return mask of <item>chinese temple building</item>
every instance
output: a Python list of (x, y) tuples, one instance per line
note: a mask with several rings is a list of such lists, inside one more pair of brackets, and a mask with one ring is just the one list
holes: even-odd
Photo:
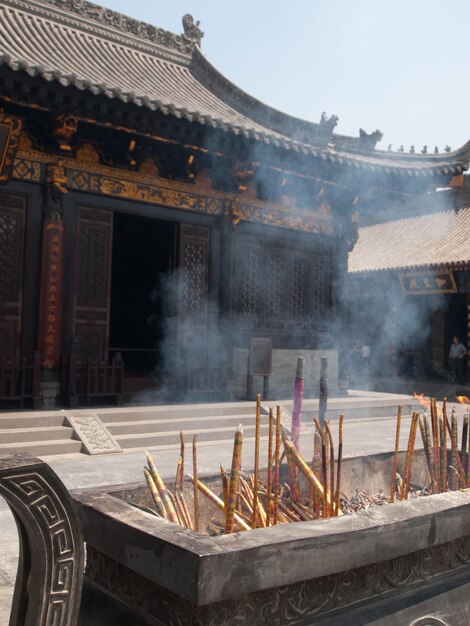
[[(352, 310), (357, 311), (359, 302), (363, 313), (356, 316), (360, 325), (367, 324), (367, 340), (363, 334), (362, 339), (374, 345), (380, 345), (381, 363), (387, 361), (402, 376), (412, 378), (446, 377), (451, 380), (448, 358), (450, 345), (455, 335), (470, 350), (470, 195), (465, 183), (467, 177), (459, 176), (452, 180), (450, 186), (413, 202), (408, 200), (405, 214), (398, 205), (379, 216), (379, 223), (370, 216), (369, 223), (360, 224), (358, 240), (349, 257), (349, 282)], [(379, 377), (390, 374), (376, 362), (375, 371)]]
[[(359, 213), (372, 214), (390, 201), (409, 202), (445, 185), (468, 169), (469, 147), (441, 154), (408, 154), (375, 150), (380, 131), (349, 137), (334, 133), (338, 117), (322, 114), (319, 124), (297, 119), (267, 106), (236, 87), (213, 67), (201, 51), (202, 31), (188, 14), (183, 19), (183, 34), (174, 34), (82, 0), (0, 0), (0, 403), (40, 404), (45, 399), (71, 404), (90, 403), (152, 388), (174, 398), (245, 398), (250, 343), (255, 337), (272, 340), (272, 394), (283, 394), (291, 385), (292, 371), (285, 382), (280, 371), (302, 350), (313, 369), (324, 349), (330, 349), (330, 382), (338, 384), (338, 323), (342, 314), (348, 254), (356, 243)], [(459, 284), (460, 274), (450, 272), (455, 257), (438, 266), (444, 280)], [(352, 272), (378, 272), (373, 259), (371, 267), (349, 266)], [(416, 270), (416, 258), (408, 259), (404, 269)]]

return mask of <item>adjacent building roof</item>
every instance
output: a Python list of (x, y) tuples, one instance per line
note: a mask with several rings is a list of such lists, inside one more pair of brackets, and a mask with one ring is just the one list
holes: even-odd
[(467, 168), (470, 155), (470, 142), (458, 151), (442, 154), (406, 154), (373, 150), (375, 141), (363, 133), (360, 139), (333, 134), (336, 118), (324, 118), (317, 124), (292, 117), (263, 104), (236, 87), (211, 65), (201, 52), (199, 45), (201, 34), (190, 19), (189, 30), (185, 25), (185, 34), (177, 35), (93, 4), (84, 0), (0, 0), (0, 62), (15, 71), (23, 71), (66, 86), (70, 85), (96, 95), (101, 94), (153, 110), (209, 125), (330, 161), (347, 164), (357, 168), (377, 169), (409, 176), (423, 176), (460, 173)]
[(349, 256), (348, 271), (352, 273), (372, 272), (408, 268), (462, 268), (470, 264), (470, 206), (455, 210), (450, 210), (377, 224), (360, 228), (358, 241)]

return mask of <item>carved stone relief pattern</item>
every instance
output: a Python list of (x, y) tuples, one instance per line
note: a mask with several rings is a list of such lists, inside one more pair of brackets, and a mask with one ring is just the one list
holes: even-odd
[[(4, 477), (0, 481), (0, 491), (8, 501), (10, 496), (28, 508), (32, 517), (40, 528), (48, 565), (46, 575), (42, 615), (38, 617), (38, 626), (65, 626), (70, 623), (71, 615), (77, 604), (82, 562), (81, 547), (73, 536), (67, 512), (63, 505), (61, 497), (41, 474), (34, 472)], [(34, 584), (40, 584), (39, 580)]]
[(281, 626), (297, 623), (311, 617), (324, 616), (362, 600), (373, 599), (401, 588), (405, 589), (413, 584), (462, 567), (470, 562), (470, 537), (464, 537), (454, 541), (384, 562), (337, 574), (262, 591), (219, 602), (205, 607), (198, 607), (153, 583), (88, 546), (87, 573), (88, 577), (104, 588), (119, 595), (121, 601), (146, 615), (155, 617), (172, 626), (187, 624), (210, 626), (244, 626), (248, 624), (274, 624)]
[(93, 415), (83, 415), (79, 416), (68, 416), (67, 418), (77, 434), (90, 453), (115, 452), (120, 450), (120, 448), (113, 439), (108, 431), (97, 417)]
[(81, 306), (105, 306), (106, 269), (106, 233), (104, 230), (82, 225), (80, 235), (80, 260), (78, 294), (78, 304)]

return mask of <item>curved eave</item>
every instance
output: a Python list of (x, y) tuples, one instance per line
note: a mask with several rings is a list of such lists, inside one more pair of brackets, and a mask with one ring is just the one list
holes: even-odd
[(455, 261), (444, 263), (414, 264), (416, 265), (397, 266), (373, 269), (374, 270), (366, 270), (348, 271), (348, 275), (352, 278), (369, 278), (373, 276), (381, 276), (387, 273), (406, 272), (420, 272), (446, 270), (451, 270), (455, 271), (460, 270), (465, 270), (470, 268), (470, 258), (469, 260)]
[[(122, 30), (127, 18), (120, 16), (120, 27), (100, 23), (67, 9), (67, 4), (51, 1), (0, 0), (0, 64), (5, 64), (14, 72), (24, 71), (30, 75), (88, 92), (95, 96), (103, 96), (214, 128), (282, 149), (338, 165), (374, 173), (410, 177), (452, 176), (467, 170), (470, 150), (465, 148), (435, 159), (424, 159), (419, 155), (390, 155), (373, 151), (369, 152), (334, 148), (335, 134), (330, 138), (323, 136), (321, 126), (286, 114), (260, 102), (234, 85), (209, 63), (196, 45), (191, 52), (183, 55), (181, 37), (139, 22), (134, 23), (135, 31), (149, 35), (153, 28), (158, 41), (168, 41), (169, 48)], [(82, 3), (82, 10), (106, 11), (90, 3)], [(53, 9), (58, 3), (61, 9)], [(355, 145), (358, 140), (351, 138)]]
[(74, 87), (83, 91), (87, 91), (96, 96), (103, 95), (111, 99), (116, 99), (126, 104), (131, 103), (137, 106), (197, 123), (237, 135), (241, 135), (249, 139), (262, 142), (268, 145), (320, 159), (324, 161), (366, 171), (406, 177), (433, 177), (437, 175), (446, 175), (450, 176), (460, 174), (468, 169), (468, 160), (455, 163), (445, 163), (427, 164), (385, 162), (374, 155), (368, 157), (355, 154), (337, 152), (332, 148), (323, 148), (293, 140), (269, 130), (265, 131), (247, 127), (243, 125), (237, 126), (217, 117), (184, 107), (177, 107), (172, 103), (137, 95), (132, 91), (125, 91), (104, 82), (96, 83), (79, 77), (73, 73), (69, 74), (28, 63), (22, 59), (13, 59), (3, 52), (0, 56), (0, 64), (5, 64), (13, 71), (24, 71), (32, 77), (39, 76), (49, 82), (56, 81), (64, 87)]

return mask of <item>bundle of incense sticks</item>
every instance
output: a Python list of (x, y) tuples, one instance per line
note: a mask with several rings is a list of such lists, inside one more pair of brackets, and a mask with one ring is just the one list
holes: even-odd
[[(400, 484), (397, 488), (399, 440), (401, 420), (401, 408), (397, 415), (397, 422), (394, 459), (392, 473), (390, 500), (393, 501), (396, 495), (401, 499), (407, 499), (409, 494), (417, 425), (419, 425), (427, 466), (429, 481), (429, 493), (435, 494), (470, 486), (470, 465), (468, 451), (470, 447), (469, 434), (469, 416), (468, 409), (463, 416), (461, 428), (456, 411), (453, 408), (450, 421), (447, 414), (447, 400), (444, 399), (440, 409), (435, 398), (425, 399), (423, 394), (419, 395), (414, 394), (424, 408), (421, 414), (413, 413), (404, 464)], [(464, 404), (470, 404), (470, 400), (464, 396), (460, 396), (458, 401)], [(461, 433), (461, 444), (459, 450), (459, 429)]]
[[(261, 405), (259, 395), (256, 404), (254, 469), (252, 473), (242, 472), (243, 430), (241, 423), (235, 432), (230, 473), (220, 466), (221, 484), (220, 492), (216, 493), (198, 477), (197, 462), (197, 434), (193, 438), (193, 473), (188, 475), (193, 487), (194, 508), (191, 516), (184, 489), (184, 434), (180, 433), (181, 448), (177, 466), (174, 490), (167, 488), (157, 469), (153, 457), (146, 451), (147, 464), (144, 473), (158, 516), (190, 529), (199, 530), (199, 493), (223, 514), (223, 522), (212, 520), (213, 525), (228, 535), (232, 532), (342, 515), (340, 500), (341, 470), (343, 435), (343, 416), (340, 416), (338, 452), (335, 456), (334, 439), (330, 423), (326, 421), (323, 429), (315, 417), (317, 431), (314, 436), (314, 460), (311, 465), (303, 458), (295, 444), (281, 427), (281, 406), (276, 406), (276, 416), (273, 408), (269, 409), (266, 475), (263, 481), (260, 476)], [(281, 483), (280, 476), (282, 446), (289, 474), (289, 480)]]

